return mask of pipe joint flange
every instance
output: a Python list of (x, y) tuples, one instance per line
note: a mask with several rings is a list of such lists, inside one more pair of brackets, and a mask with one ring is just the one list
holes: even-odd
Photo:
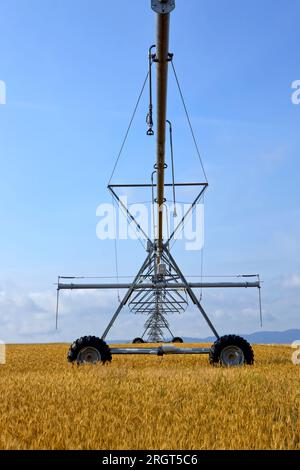
[[(165, 163), (164, 162), (163, 169), (167, 169), (168, 167), (169, 166)], [(155, 164), (154, 167), (155, 170), (158, 170), (159, 168), (157, 164)]]
[[(164, 204), (168, 201), (167, 200), (166, 198), (163, 198), (162, 204)], [(154, 202), (158, 204), (158, 199), (156, 198), (155, 197)]]
[(151, 0), (151, 7), (156, 13), (161, 14), (168, 14), (172, 12), (175, 8), (175, 0)]

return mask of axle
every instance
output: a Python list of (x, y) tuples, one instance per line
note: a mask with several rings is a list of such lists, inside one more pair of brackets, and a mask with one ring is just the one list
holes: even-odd
[(116, 355), (130, 355), (128, 354), (137, 355), (155, 355), (159, 356), (175, 354), (175, 355), (182, 354), (210, 354), (210, 348), (185, 348), (187, 347), (179, 348), (174, 346), (168, 345), (162, 345), (158, 347), (154, 347), (146, 348), (148, 347), (140, 348), (110, 348), (111, 354)]

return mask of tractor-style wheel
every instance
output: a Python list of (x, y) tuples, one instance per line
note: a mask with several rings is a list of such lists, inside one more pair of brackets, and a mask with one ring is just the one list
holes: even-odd
[(109, 347), (104, 340), (94, 336), (86, 336), (78, 339), (70, 346), (67, 357), (68, 361), (72, 363), (77, 362), (77, 364), (95, 364), (99, 362), (105, 363), (111, 361), (112, 357), (111, 352)]
[(174, 337), (171, 342), (174, 343), (184, 343), (183, 339), (180, 337)]
[(221, 337), (215, 342), (211, 348), (209, 356), (210, 363), (214, 365), (219, 364), (225, 367), (232, 367), (246, 365), (253, 365), (254, 361), (254, 355), (253, 350), (250, 344), (243, 338), (236, 335), (228, 335)]
[(132, 344), (144, 344), (145, 342), (142, 338), (138, 337), (134, 339), (133, 338)]

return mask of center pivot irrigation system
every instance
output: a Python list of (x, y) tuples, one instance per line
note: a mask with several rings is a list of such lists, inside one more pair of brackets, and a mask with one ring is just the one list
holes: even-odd
[[(165, 160), (166, 134), (169, 129), (172, 155), (172, 124), (167, 118), (168, 67), (172, 66), (199, 158), (202, 163), (173, 62), (173, 54), (169, 54), (169, 36), (170, 16), (175, 7), (175, 0), (151, 0), (152, 9), (156, 13), (157, 23), (156, 45), (149, 47), (149, 69), (146, 79), (150, 85), (150, 103), (147, 118), (148, 129), (147, 134), (153, 137), (152, 66), (156, 64), (156, 162), (151, 178), (151, 184), (117, 185), (108, 184), (108, 188), (113, 197), (124, 210), (128, 218), (144, 236), (147, 241), (147, 256), (132, 283), (91, 284), (72, 282), (66, 284), (66, 279), (77, 279), (63, 276), (58, 277), (56, 319), (58, 315), (59, 292), (63, 290), (88, 289), (127, 289), (126, 293), (112, 317), (101, 338), (93, 336), (86, 336), (76, 340), (70, 347), (68, 354), (68, 362), (93, 363), (110, 361), (113, 354), (149, 354), (161, 356), (165, 354), (209, 354), (210, 363), (228, 366), (253, 364), (254, 360), (253, 350), (246, 340), (234, 334), (220, 337), (196, 294), (194, 289), (213, 288), (258, 288), (260, 297), (260, 283), (259, 276), (254, 280), (244, 279), (251, 276), (241, 276), (239, 282), (202, 282), (189, 282), (179, 267), (170, 251), (170, 243), (174, 238), (177, 231), (182, 229), (188, 216), (202, 197), (208, 186), (207, 179), (204, 170), (205, 182), (197, 183), (175, 183), (173, 157), (172, 161), (172, 184), (165, 184), (165, 171), (167, 167)], [(171, 313), (180, 313), (186, 310), (189, 300), (196, 306), (216, 338), (216, 342), (209, 348), (192, 348), (163, 344), (156, 347), (144, 347), (110, 348), (105, 341), (108, 334), (125, 305), (134, 313), (140, 313), (147, 316), (144, 334), (132, 342), (143, 343), (146, 336), (148, 343), (164, 343), (164, 331), (170, 333), (173, 343), (182, 342), (181, 338), (173, 336), (166, 317)], [(157, 207), (157, 230), (152, 239), (150, 239), (117, 194), (118, 188), (134, 188), (147, 188), (152, 194), (152, 200)], [(163, 228), (166, 188), (172, 189), (175, 202), (175, 190), (179, 187), (192, 187), (198, 190), (198, 194), (188, 210), (169, 237), (165, 241)]]

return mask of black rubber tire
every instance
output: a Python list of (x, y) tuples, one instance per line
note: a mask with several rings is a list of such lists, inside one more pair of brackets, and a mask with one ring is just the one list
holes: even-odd
[(244, 365), (254, 365), (254, 353), (252, 348), (250, 344), (243, 338), (239, 336), (235, 335), (227, 335), (222, 337), (221, 337), (215, 342), (211, 348), (209, 355), (210, 364), (214, 365), (221, 364), (222, 366), (221, 359), (221, 354), (223, 349), (229, 346), (236, 346), (241, 349), (244, 355)]
[(136, 337), (138, 338), (134, 338), (132, 342), (132, 344), (144, 344), (145, 342), (142, 338)]
[(101, 356), (101, 361), (104, 365), (107, 362), (111, 362), (112, 358), (111, 352), (109, 347), (103, 339), (93, 336), (85, 336), (80, 338), (73, 342), (69, 349), (67, 356), (68, 362), (72, 363), (77, 362), (77, 358), (80, 351), (87, 347), (91, 347), (98, 350)]
[(171, 342), (174, 343), (182, 343), (180, 344), (184, 343), (183, 339), (180, 337), (174, 337)]

